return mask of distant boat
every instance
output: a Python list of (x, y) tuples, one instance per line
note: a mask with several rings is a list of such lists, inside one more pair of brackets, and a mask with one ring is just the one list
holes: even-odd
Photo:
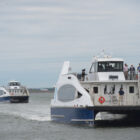
[(47, 92), (49, 90), (47, 88), (44, 88), (40, 89), (40, 91)]
[(3, 102), (11, 100), (10, 99), (10, 95), (8, 91), (3, 87), (0, 87), (0, 102)]
[(20, 82), (16, 81), (10, 81), (8, 85), (8, 89), (10, 96), (10, 102), (13, 103), (28, 103), (29, 101), (29, 93), (28, 89), (24, 86), (21, 85)]

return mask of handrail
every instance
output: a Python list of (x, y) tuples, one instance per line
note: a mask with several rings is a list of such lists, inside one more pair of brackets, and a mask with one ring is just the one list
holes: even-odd
[(140, 95), (140, 72), (138, 72), (138, 89)]

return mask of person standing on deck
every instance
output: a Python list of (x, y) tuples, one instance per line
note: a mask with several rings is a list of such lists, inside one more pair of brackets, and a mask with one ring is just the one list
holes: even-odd
[(138, 78), (140, 78), (140, 62), (138, 68), (137, 66)]
[(140, 62), (139, 65), (137, 68), (138, 73), (140, 73)]
[(125, 80), (128, 80), (128, 65), (126, 63), (124, 66), (124, 72)]
[(123, 100), (124, 92), (122, 87), (121, 86), (119, 93), (119, 105), (123, 105), (124, 100), (123, 102)]
[(129, 70), (130, 72), (130, 80), (134, 80), (135, 73), (135, 69), (133, 65), (132, 64)]
[(85, 74), (86, 76), (85, 72), (85, 69), (82, 69), (81, 80), (84, 81), (85, 79)]

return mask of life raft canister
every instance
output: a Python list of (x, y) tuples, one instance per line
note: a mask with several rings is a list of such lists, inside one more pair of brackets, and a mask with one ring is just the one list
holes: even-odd
[(102, 105), (105, 101), (105, 98), (102, 96), (101, 97), (100, 96), (98, 100)]

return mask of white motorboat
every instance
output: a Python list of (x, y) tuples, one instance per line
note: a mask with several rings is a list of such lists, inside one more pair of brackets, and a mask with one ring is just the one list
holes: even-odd
[[(51, 102), (51, 117), (52, 121), (61, 122), (71, 123), (94, 124), (95, 118), (97, 113), (102, 112), (107, 112), (117, 114), (138, 114), (135, 116), (139, 116), (140, 112), (140, 78), (139, 74), (132, 80), (126, 80), (124, 75), (123, 68), (124, 63), (123, 59), (117, 58), (113, 58), (107, 55), (100, 57), (95, 57), (87, 74), (80, 76), (74, 72), (74, 74), (70, 72), (70, 62), (64, 62), (64, 64), (57, 83), (55, 89), (54, 98)], [(123, 90), (123, 97), (120, 93), (120, 90)]]

